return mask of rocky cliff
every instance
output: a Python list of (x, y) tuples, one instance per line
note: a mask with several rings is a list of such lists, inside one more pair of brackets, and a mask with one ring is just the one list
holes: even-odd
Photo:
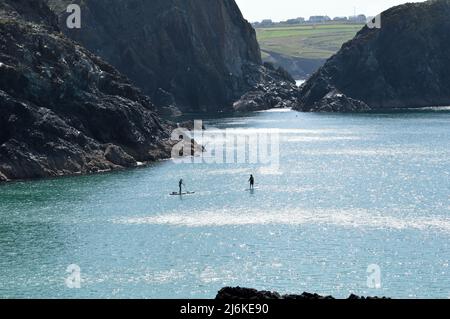
[(154, 113), (152, 102), (111, 66), (58, 32), (57, 18), (42, 0), (0, 0), (0, 181), (88, 173), (119, 168), (136, 166), (141, 162), (146, 162), (169, 156), (168, 129)]
[(297, 109), (303, 111), (356, 111), (450, 105), (450, 0), (437, 0), (420, 3), (410, 3), (389, 9), (381, 15), (381, 28), (364, 28), (321, 68), (310, 79), (302, 88), (300, 94), (300, 102)]
[[(47, 0), (50, 5), (60, 18), (60, 26), (64, 33), (107, 61), (127, 76), (139, 87), (152, 98), (156, 105), (163, 107), (177, 106), (183, 111), (216, 111), (231, 108), (232, 104), (247, 92), (256, 88), (259, 84), (268, 85), (265, 74), (258, 72), (262, 65), (260, 50), (254, 29), (243, 17), (234, 0), (88, 0)], [(68, 29), (66, 25), (67, 15), (66, 8), (69, 3), (78, 3), (82, 10), (82, 29)], [(275, 82), (288, 81), (281, 73), (272, 73)], [(258, 77), (258, 85), (247, 80)]]

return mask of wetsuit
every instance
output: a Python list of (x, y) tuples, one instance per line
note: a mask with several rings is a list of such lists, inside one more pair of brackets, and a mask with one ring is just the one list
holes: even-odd
[(179, 193), (181, 196), (182, 192), (182, 186), (184, 185), (183, 180), (180, 180), (179, 183)]

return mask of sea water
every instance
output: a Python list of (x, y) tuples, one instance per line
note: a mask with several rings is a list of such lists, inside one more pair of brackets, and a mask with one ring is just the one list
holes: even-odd
[[(0, 185), (0, 297), (103, 298), (211, 298), (224, 286), (243, 286), (289, 293), (310, 292), (345, 297), (351, 294), (412, 298), (450, 298), (450, 109), (429, 109), (424, 110), (378, 114), (304, 114), (291, 111), (260, 112), (238, 117), (209, 118), (205, 126), (231, 130), (279, 132), (279, 167), (273, 171), (262, 164), (181, 164), (168, 160), (143, 168), (97, 175), (12, 183)], [(184, 178), (186, 189), (197, 193), (189, 196), (170, 196), (170, 192), (177, 191), (179, 178)], [(252, 192), (246, 191), (250, 174), (255, 176), (257, 189)]]

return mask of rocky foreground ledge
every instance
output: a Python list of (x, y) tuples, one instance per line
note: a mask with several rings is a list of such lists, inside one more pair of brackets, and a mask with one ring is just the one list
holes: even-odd
[[(304, 293), (300, 295), (282, 295), (276, 292), (263, 291), (259, 291), (255, 289), (244, 288), (238, 287), (234, 288), (230, 287), (227, 287), (220, 290), (217, 295), (215, 300), (335, 300), (335, 298), (331, 296), (323, 296), (316, 294)], [(348, 298), (348, 300), (370, 300), (389, 299), (384, 297), (383, 298), (377, 297), (362, 297), (351, 294)]]

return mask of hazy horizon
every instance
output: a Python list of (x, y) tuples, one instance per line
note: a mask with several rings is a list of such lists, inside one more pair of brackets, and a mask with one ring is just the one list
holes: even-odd
[(299, 0), (236, 0), (245, 18), (251, 22), (258, 21), (265, 19), (271, 19), (275, 21), (279, 21), (292, 18), (303, 17), (307, 18), (313, 15), (327, 15), (331, 17), (342, 16), (350, 16), (356, 14), (362, 13), (370, 16), (375, 15), (391, 7), (410, 2), (424, 2), (424, 0), (418, 1), (386, 0), (371, 1), (365, 0), (343, 0), (339, 1), (331, 0), (317, 0), (313, 1)]

